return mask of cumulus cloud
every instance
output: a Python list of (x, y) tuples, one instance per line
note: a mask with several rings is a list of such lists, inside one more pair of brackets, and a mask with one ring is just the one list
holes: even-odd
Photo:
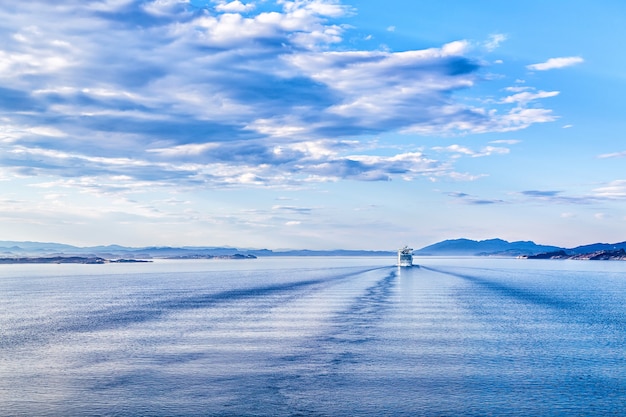
[[(482, 60), (472, 56), (471, 42), (463, 39), (425, 49), (400, 51), (351, 49), (345, 38), (351, 27), (341, 21), (356, 10), (335, 0), (245, 2), (240, 0), (205, 2), (202, 8), (181, 0), (103, 0), (94, 2), (33, 0), (0, 5), (0, 113), (0, 162), (10, 175), (54, 177), (56, 186), (116, 190), (172, 184), (193, 187), (277, 186), (346, 179), (370, 181), (425, 178), (473, 179), (477, 177), (456, 172), (450, 162), (403, 150), (391, 155), (376, 148), (366, 149), (356, 138), (393, 132), (453, 134), (513, 131), (557, 119), (550, 109), (541, 108), (538, 101), (559, 94), (528, 89), (491, 102), (490, 107), (468, 107), (460, 97), (481, 81)], [(460, 145), (441, 152), (476, 157), (509, 152), (506, 148), (489, 146), (475, 152)], [(486, 43), (488, 49), (497, 47), (506, 37), (493, 34)]]
[(249, 3), (245, 4), (238, 0), (228, 2), (221, 2), (217, 5), (215, 7), (216, 10), (222, 12), (234, 13), (238, 13), (247, 12), (253, 10), (255, 7), (254, 3)]
[(551, 58), (546, 61), (542, 63), (532, 64), (527, 66), (528, 69), (538, 71), (543, 71), (562, 68), (582, 63), (585, 60), (581, 57), (577, 56), (567, 57)]

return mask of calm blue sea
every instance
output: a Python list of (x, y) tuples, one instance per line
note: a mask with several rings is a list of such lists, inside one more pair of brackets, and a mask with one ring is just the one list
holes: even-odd
[(587, 416), (626, 415), (626, 261), (556, 261), (468, 258), (418, 258), (421, 268), (397, 269), (392, 258), (306, 258), (262, 258), (255, 260), (159, 261), (149, 264), (66, 265), (0, 265), (0, 415), (5, 416)]

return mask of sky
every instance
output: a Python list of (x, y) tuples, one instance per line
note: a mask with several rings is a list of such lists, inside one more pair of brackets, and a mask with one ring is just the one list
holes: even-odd
[(241, 248), (393, 250), (404, 245), (420, 248), (445, 239), (502, 239), (568, 247), (597, 242), (613, 243), (626, 241), (626, 53), (626, 3), (621, 0), (447, 0), (442, 2), (407, 0), (254, 0), (37, 0), (0, 2), (0, 240), (56, 242), (85, 246), (116, 244), (131, 246), (232, 246)]

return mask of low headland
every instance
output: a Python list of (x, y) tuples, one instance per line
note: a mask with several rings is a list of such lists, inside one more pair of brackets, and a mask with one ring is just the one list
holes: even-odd
[[(148, 259), (107, 259), (99, 257), (69, 256), (55, 256), (47, 257), (0, 257), (0, 264), (96, 264), (119, 263), (149, 263), (154, 261)], [(223, 255), (219, 256), (205, 255), (190, 255), (174, 257), (168, 257), (165, 259), (256, 259), (255, 255), (232, 254), (234, 255)]]
[(520, 256), (520, 258), (527, 259), (562, 259), (585, 260), (626, 260), (626, 251), (623, 249), (618, 249), (616, 250), (601, 250), (589, 253), (577, 254), (568, 254), (566, 251), (562, 250), (552, 252), (548, 252), (535, 255), (528, 255)]
[(0, 264), (94, 264), (117, 263), (138, 263), (153, 262), (149, 260), (133, 259), (106, 259), (98, 257), (66, 256), (53, 256), (51, 257), (8, 257), (0, 258)]

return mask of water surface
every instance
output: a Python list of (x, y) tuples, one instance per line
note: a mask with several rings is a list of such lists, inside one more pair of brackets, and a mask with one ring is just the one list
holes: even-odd
[(626, 314), (626, 263), (601, 261), (557, 261), (463, 258), (418, 258), (421, 268), (399, 269), (388, 258), (307, 258), (261, 258), (256, 260), (160, 261), (150, 264), (65, 265), (3, 265), (0, 271), (0, 415), (220, 416), (277, 415), (329, 416), (368, 415), (626, 415)]

